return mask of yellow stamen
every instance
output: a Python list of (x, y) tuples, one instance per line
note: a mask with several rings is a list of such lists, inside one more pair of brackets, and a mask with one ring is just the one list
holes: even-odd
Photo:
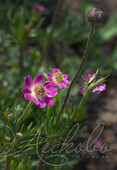
[(46, 92), (45, 88), (44, 88), (43, 84), (36, 84), (34, 88), (34, 92), (37, 97), (40, 97), (45, 96)]
[(57, 82), (62, 82), (63, 81), (63, 77), (62, 73), (58, 72), (54, 74), (54, 80)]

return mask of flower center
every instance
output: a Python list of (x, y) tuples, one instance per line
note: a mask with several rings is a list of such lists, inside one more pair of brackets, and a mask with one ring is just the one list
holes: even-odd
[(45, 96), (46, 92), (46, 91), (43, 85), (41, 84), (36, 84), (34, 88), (34, 92), (36, 96), (40, 97)]
[(59, 72), (54, 74), (54, 78), (56, 82), (62, 82), (63, 80), (63, 75)]

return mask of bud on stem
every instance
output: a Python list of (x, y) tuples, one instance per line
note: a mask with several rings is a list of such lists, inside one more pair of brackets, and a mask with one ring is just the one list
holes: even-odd
[(90, 9), (87, 15), (87, 19), (90, 23), (94, 24), (98, 24), (102, 22), (104, 17), (104, 13), (99, 9), (95, 8), (91, 8), (93, 9)]

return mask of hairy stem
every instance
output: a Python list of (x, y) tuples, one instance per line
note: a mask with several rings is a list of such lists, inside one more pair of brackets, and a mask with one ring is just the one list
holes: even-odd
[(68, 89), (66, 96), (60, 111), (56, 121), (56, 124), (54, 125), (57, 125), (61, 116), (62, 116), (63, 111), (65, 107), (67, 101), (70, 94), (70, 93), (72, 86), (76, 79), (79, 75), (82, 69), (88, 55), (89, 50), (92, 38), (93, 36), (94, 26), (92, 23), (90, 30), (89, 36), (88, 39), (84, 53), (81, 63), (78, 69), (71, 82)]
[(72, 124), (78, 112), (81, 108), (84, 103), (85, 99), (86, 99), (87, 95), (84, 95), (82, 98), (82, 99), (79, 105), (73, 115), (71, 120), (71, 124)]
[(26, 10), (27, 4), (27, 0), (24, 0), (23, 3), (23, 12), (22, 21), (22, 25), (23, 33), (21, 34), (23, 34), (21, 38), (20, 49), (19, 62), (19, 66), (21, 76), (23, 72), (23, 68), (24, 54), (24, 45), (23, 40), (24, 32), (24, 28), (26, 17)]
[(42, 155), (42, 159), (41, 159), (37, 168), (37, 170), (41, 170), (42, 169), (43, 161), (43, 159), (44, 161), (47, 155), (47, 152)]
[(44, 161), (48, 153), (47, 151), (51, 148), (51, 145), (47, 145), (49, 146), (45, 149), (45, 151), (42, 155), (42, 159), (41, 159), (37, 168), (37, 170), (42, 170), (43, 161)]
[(5, 170), (10, 170), (11, 168), (11, 163), (12, 157), (7, 155), (6, 160), (6, 165)]

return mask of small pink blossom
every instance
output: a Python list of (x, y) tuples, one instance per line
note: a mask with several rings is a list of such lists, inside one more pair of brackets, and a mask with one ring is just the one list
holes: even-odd
[(11, 113), (10, 112), (7, 116), (7, 117), (9, 120), (13, 120), (14, 119), (14, 115)]
[(62, 89), (63, 89), (67, 86), (69, 86), (70, 82), (67, 80), (69, 76), (66, 74), (62, 74), (62, 73), (59, 69), (55, 68), (52, 70), (52, 74), (50, 73), (46, 73), (47, 77), (52, 80), (52, 86), (57, 86), (57, 85)]
[(23, 134), (22, 133), (18, 133), (16, 134), (18, 138), (22, 138), (23, 136)]
[(45, 7), (42, 5), (39, 4), (41, 3), (35, 2), (34, 7), (34, 11), (38, 13), (43, 13), (45, 11)]
[[(91, 91), (94, 93), (99, 94), (103, 91), (106, 90), (106, 84), (105, 83), (101, 83)], [(90, 80), (93, 76), (94, 75), (93, 72), (92, 72), (89, 70), (87, 70), (88, 76), (88, 81), (90, 81)], [(80, 93), (83, 94), (84, 94), (85, 89), (85, 85), (80, 88)], [(86, 76), (82, 76), (82, 78), (85, 84), (86, 82), (87, 84), (87, 77)], [(99, 79), (103, 77), (96, 77), (95, 80), (95, 82), (99, 80)]]
[(98, 139), (95, 143), (95, 144), (98, 148), (102, 146), (102, 141)]
[(52, 97), (56, 96), (58, 92), (57, 89), (58, 88), (53, 88), (51, 87), (51, 83), (52, 82), (48, 81), (43, 82), (43, 74), (38, 74), (36, 78), (35, 77), (34, 82), (29, 74), (24, 80), (25, 88), (23, 88), (24, 97), (29, 100), (32, 100), (35, 104), (41, 108), (43, 108), (47, 105), (55, 105), (54, 100), (53, 102)]

